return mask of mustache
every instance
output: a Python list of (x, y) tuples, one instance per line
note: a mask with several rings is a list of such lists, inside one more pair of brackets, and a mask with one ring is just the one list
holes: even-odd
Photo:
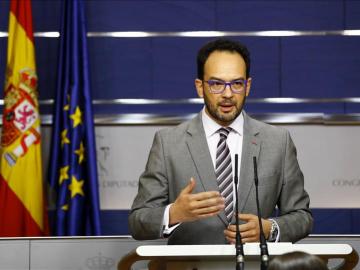
[(230, 99), (225, 99), (223, 100), (222, 100), (219, 102), (218, 103), (219, 106), (232, 106), (236, 105), (236, 102)]

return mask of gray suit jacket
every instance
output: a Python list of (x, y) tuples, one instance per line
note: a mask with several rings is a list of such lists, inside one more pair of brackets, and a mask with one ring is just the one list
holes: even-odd
[[(244, 133), (239, 184), (239, 212), (257, 214), (255, 200), (253, 156), (257, 156), (259, 181), (259, 196), (261, 212), (263, 218), (273, 217), (275, 208), (278, 207), (278, 216), (274, 217), (280, 228), (280, 241), (287, 241), (294, 242), (308, 235), (312, 228), (313, 221), (309, 206), (309, 197), (304, 188), (304, 179), (297, 160), (295, 147), (288, 132), (284, 129), (263, 123), (251, 118), (244, 111)], [(161, 238), (162, 233), (162, 223), (165, 207), (170, 203), (174, 202), (180, 192), (188, 183), (191, 177), (196, 178), (196, 185), (194, 193), (206, 191), (218, 190), (214, 169), (206, 140), (200, 113), (193, 119), (175, 127), (161, 130), (156, 133), (144, 173), (140, 176), (138, 193), (133, 203), (129, 219), (129, 228), (134, 238), (140, 240)], [(168, 240), (168, 244), (227, 244), (223, 231), (227, 227), (226, 215), (222, 212), (217, 216), (192, 222), (184, 222), (172, 233)]]

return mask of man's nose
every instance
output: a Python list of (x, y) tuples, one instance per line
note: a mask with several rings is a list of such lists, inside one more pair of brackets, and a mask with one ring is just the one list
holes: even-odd
[(229, 84), (227, 84), (226, 86), (225, 84), (225, 88), (223, 92), (223, 96), (230, 97), (234, 94), (233, 93), (231, 89), (231, 85)]

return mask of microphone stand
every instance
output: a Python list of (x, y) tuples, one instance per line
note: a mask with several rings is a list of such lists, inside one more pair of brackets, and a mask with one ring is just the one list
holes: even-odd
[(244, 270), (244, 254), (242, 241), (240, 232), (239, 227), (239, 221), (238, 214), (239, 216), (238, 205), (238, 154), (235, 154), (235, 174), (234, 178), (235, 186), (235, 210), (236, 230), (236, 245), (235, 243), (236, 251), (236, 270)]
[(261, 270), (267, 270), (268, 266), (269, 259), (268, 248), (264, 233), (262, 224), (261, 219), (261, 214), (259, 204), (258, 187), (258, 183), (257, 164), (256, 158), (254, 155), (253, 159), (254, 171), (254, 176), (256, 195), (256, 203), (258, 215), (258, 219), (260, 228), (260, 242), (261, 262)]

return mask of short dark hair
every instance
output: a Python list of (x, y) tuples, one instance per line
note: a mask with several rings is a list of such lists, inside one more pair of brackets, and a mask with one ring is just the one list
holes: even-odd
[(197, 60), (197, 75), (199, 79), (203, 79), (204, 73), (204, 65), (211, 53), (215, 51), (224, 51), (235, 52), (241, 55), (246, 65), (246, 78), (248, 78), (250, 73), (250, 53), (246, 46), (238, 42), (232, 40), (226, 39), (218, 39), (207, 43), (198, 51)]
[(276, 256), (269, 262), (268, 270), (327, 270), (328, 268), (324, 261), (320, 258), (314, 255), (303, 252), (295, 251), (297, 252), (292, 252), (277, 256)]

